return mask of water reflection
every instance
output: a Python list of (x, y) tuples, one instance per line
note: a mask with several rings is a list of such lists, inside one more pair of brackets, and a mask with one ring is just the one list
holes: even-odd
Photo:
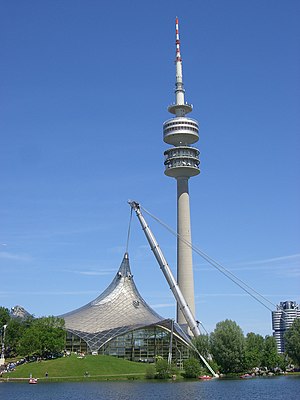
[(44, 400), (105, 400), (152, 400), (160, 398), (167, 400), (192, 400), (196, 399), (207, 400), (241, 399), (246, 400), (283, 400), (297, 398), (300, 391), (300, 376), (281, 376), (283, 377), (265, 378), (256, 378), (248, 380), (222, 380), (179, 382), (136, 382), (131, 381), (121, 382), (103, 382), (43, 383), (41, 382), (37, 385), (30, 385), (26, 383), (0, 383), (0, 399)]

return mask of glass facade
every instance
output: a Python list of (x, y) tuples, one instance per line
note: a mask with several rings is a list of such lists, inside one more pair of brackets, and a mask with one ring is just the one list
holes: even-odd
[[(170, 331), (158, 326), (153, 326), (140, 329), (134, 330), (113, 338), (102, 345), (98, 351), (98, 354), (115, 356), (133, 361), (148, 362), (154, 362), (156, 357), (160, 356), (167, 360), (170, 349), (170, 343), (171, 335)], [(189, 346), (181, 340), (176, 334), (173, 334), (172, 343), (172, 359), (177, 365), (181, 365), (183, 360), (189, 357)], [(69, 351), (84, 353), (89, 352), (86, 342), (81, 338), (73, 333), (67, 332), (67, 338), (66, 349)]]
[(67, 331), (66, 338), (66, 350), (68, 351), (87, 354), (88, 352), (88, 348), (87, 344), (83, 339), (76, 335), (72, 333)]

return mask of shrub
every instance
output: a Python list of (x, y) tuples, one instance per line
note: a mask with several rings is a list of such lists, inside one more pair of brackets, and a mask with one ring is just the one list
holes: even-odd
[(148, 379), (154, 379), (156, 375), (156, 369), (155, 365), (151, 364), (152, 365), (148, 365), (146, 369), (145, 378)]
[(162, 359), (158, 359), (156, 363), (156, 373), (157, 371), (156, 377), (159, 379), (165, 379), (169, 378), (170, 374), (170, 368), (168, 363), (167, 360)]
[(198, 360), (194, 358), (189, 358), (191, 359), (186, 360), (184, 364), (184, 371), (185, 369), (184, 377), (189, 378), (194, 378), (198, 377), (201, 371), (201, 367), (199, 362)]

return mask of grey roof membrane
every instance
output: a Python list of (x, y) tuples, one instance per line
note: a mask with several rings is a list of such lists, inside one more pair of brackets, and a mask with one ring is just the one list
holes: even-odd
[[(163, 318), (152, 309), (144, 300), (140, 294), (134, 282), (130, 267), (128, 253), (125, 253), (124, 257), (116, 275), (107, 289), (94, 300), (80, 308), (60, 316), (65, 320), (65, 328), (83, 338), (88, 344), (91, 350), (98, 350), (104, 343), (113, 338), (129, 331), (147, 326), (158, 325), (170, 329), (171, 324), (171, 320)], [(189, 343), (190, 339), (181, 329), (179, 325), (175, 324), (173, 332), (179, 334), (183, 340)]]
[(87, 333), (94, 333), (110, 329), (114, 329), (122, 326), (145, 325), (156, 323), (164, 319), (148, 306), (139, 293), (134, 283), (130, 268), (128, 254), (126, 253), (119, 269), (113, 280), (106, 290), (95, 299), (84, 306), (61, 316), (65, 319), (65, 328), (79, 331), (83, 331)]

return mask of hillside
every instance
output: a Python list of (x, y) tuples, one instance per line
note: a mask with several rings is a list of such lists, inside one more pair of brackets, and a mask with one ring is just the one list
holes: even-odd
[[(3, 374), (4, 379), (27, 378), (31, 375), (36, 378), (47, 380), (68, 379), (72, 380), (85, 379), (118, 379), (122, 378), (127, 379), (139, 378), (144, 377), (146, 370), (148, 364), (132, 362), (127, 360), (120, 359), (110, 356), (95, 356), (89, 355), (84, 358), (79, 358), (75, 355), (71, 355), (73, 356), (60, 358), (53, 360), (34, 362), (29, 363), (18, 366), (15, 371)], [(48, 372), (48, 378), (44, 375)]]

